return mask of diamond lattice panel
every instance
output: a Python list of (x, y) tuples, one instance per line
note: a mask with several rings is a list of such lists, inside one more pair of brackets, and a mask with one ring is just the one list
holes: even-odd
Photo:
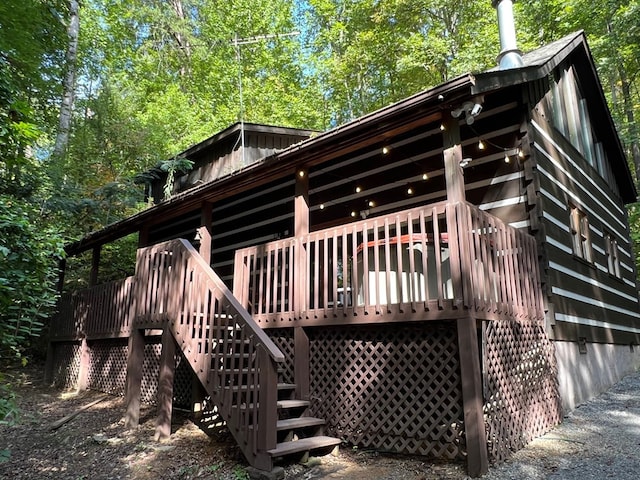
[(97, 390), (114, 395), (122, 396), (124, 394), (126, 382), (126, 370), (128, 350), (126, 339), (118, 339), (116, 340), (102, 340), (93, 342), (89, 345), (90, 355), (89, 380), (89, 388)]
[(456, 332), (454, 328), (445, 324), (428, 323), (420, 325), (329, 328), (310, 330), (312, 415), (326, 419), (328, 432), (356, 445), (387, 451), (451, 458), (461, 457), (463, 453), (463, 414)]
[(495, 462), (501, 462), (534, 438), (543, 434), (561, 421), (562, 410), (557, 381), (557, 370), (553, 345), (544, 332), (543, 327), (534, 324), (511, 322), (486, 322), (484, 328), (484, 394), (485, 402), (484, 409), (487, 426), (487, 437), (490, 459)]
[(181, 352), (176, 353), (176, 368), (174, 378), (174, 388), (173, 392), (175, 405), (182, 408), (191, 409), (192, 405), (192, 382), (194, 378), (191, 368)]
[(54, 353), (53, 376), (54, 385), (58, 388), (72, 388), (76, 386), (80, 367), (80, 358), (81, 348), (79, 343), (56, 343), (54, 347)]
[(284, 355), (283, 371), (280, 375), (280, 382), (295, 384), (294, 375), (294, 365), (295, 361), (294, 356), (294, 346), (293, 329), (266, 329), (265, 331), (274, 343)]
[(157, 400), (157, 391), (161, 350), (162, 352), (161, 337), (149, 337), (146, 341), (144, 353), (143, 370), (143, 374), (141, 384), (141, 401), (150, 404), (155, 405)]

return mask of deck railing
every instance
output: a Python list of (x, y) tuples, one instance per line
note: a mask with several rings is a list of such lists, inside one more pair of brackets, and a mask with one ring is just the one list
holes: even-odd
[(53, 326), (50, 336), (52, 340), (75, 339), (82, 335), (88, 338), (109, 338), (128, 337), (131, 327), (132, 313), (131, 309), (133, 277), (129, 277), (122, 280), (114, 281), (71, 293), (64, 294), (59, 301), (59, 312), (53, 320)]
[(233, 293), (263, 327), (293, 324), (318, 325), (339, 322), (376, 322), (458, 317), (461, 309), (473, 310), (488, 318), (520, 316), (539, 320), (543, 316), (535, 239), (471, 205), (443, 202), (311, 233), (302, 237), (282, 240), (236, 251)]

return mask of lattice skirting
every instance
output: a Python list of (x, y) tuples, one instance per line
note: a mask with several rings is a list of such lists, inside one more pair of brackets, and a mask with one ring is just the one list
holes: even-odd
[(463, 412), (460, 373), (455, 324), (434, 323), (407, 325), (321, 328), (308, 330), (310, 344), (312, 415), (326, 419), (328, 433), (358, 446), (393, 452), (425, 455), (443, 458), (456, 458), (464, 455)]
[(90, 363), (89, 365), (88, 388), (119, 396), (124, 395), (126, 380), (126, 370), (128, 350), (127, 345), (127, 339), (116, 339), (114, 340), (102, 340), (89, 343), (89, 353)]
[(279, 375), (279, 381), (292, 384), (295, 383), (294, 370), (295, 361), (294, 354), (294, 345), (293, 328), (288, 328), (286, 329), (266, 329), (265, 331), (271, 339), (284, 355), (285, 360), (282, 366), (282, 371)]
[(78, 376), (80, 368), (81, 346), (79, 342), (62, 342), (54, 344), (53, 349), (53, 368), (52, 375), (53, 383), (56, 387), (65, 389), (72, 388), (77, 384)]
[(562, 409), (557, 380), (557, 370), (553, 343), (547, 338), (543, 327), (539, 325), (497, 321), (484, 323), (483, 332), (483, 368), (484, 408), (489, 455), (492, 462), (501, 462), (523, 447), (534, 438), (543, 434), (562, 420)]
[[(88, 388), (118, 396), (123, 396), (126, 388), (126, 371), (128, 352), (128, 339), (117, 339), (98, 340), (89, 342)], [(81, 347), (79, 342), (54, 343), (53, 378), (55, 386), (61, 388), (74, 388), (77, 384), (80, 367)], [(161, 348), (160, 337), (150, 337), (145, 339), (145, 347), (143, 369), (143, 375), (141, 385), (141, 398), (142, 402), (154, 405), (156, 401), (159, 367)], [(192, 380), (193, 376), (189, 366), (180, 352), (176, 356), (176, 369), (174, 379), (174, 405), (183, 408), (191, 408), (192, 396)]]

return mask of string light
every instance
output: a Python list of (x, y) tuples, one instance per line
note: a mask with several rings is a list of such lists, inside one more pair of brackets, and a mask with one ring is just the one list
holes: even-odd
[(423, 173), (422, 178), (422, 179), (426, 181), (426, 180), (430, 179), (429, 178), (427, 173)]
[(444, 124), (441, 124), (440, 126), (440, 130), (443, 131), (445, 130), (445, 128)]
[(319, 207), (322, 211), (323, 210), (325, 209), (325, 204), (323, 203), (321, 203)]
[(357, 213), (356, 211), (351, 211), (350, 216), (352, 217), (356, 217)]
[(358, 185), (358, 186), (355, 187), (355, 191), (356, 193), (360, 193), (362, 191), (362, 187)]
[(408, 185), (407, 188), (407, 194), (409, 195), (413, 195), (414, 191), (411, 185)]
[(509, 151), (505, 151), (505, 153), (504, 162), (508, 164), (509, 162), (510, 164), (510, 158), (508, 152)]
[(517, 149), (518, 153), (518, 157), (521, 159), (524, 159), (525, 157), (524, 151), (520, 148)]
[(300, 178), (303, 178), (305, 176), (305, 172), (302, 170), (300, 170), (299, 173), (298, 172)]
[(382, 153), (385, 155), (389, 153), (390, 152), (390, 148), (388, 146), (384, 146), (382, 149)]
[(372, 200), (371, 200), (367, 202), (367, 205), (370, 207), (375, 207), (375, 202)]
[(478, 149), (480, 150), (484, 150), (486, 148), (484, 142), (480, 139), (478, 143)]

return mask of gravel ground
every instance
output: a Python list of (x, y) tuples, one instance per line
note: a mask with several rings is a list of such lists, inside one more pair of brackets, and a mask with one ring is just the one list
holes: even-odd
[(530, 479), (597, 480), (611, 478), (618, 480), (637, 480), (640, 476), (640, 373), (635, 373), (625, 377), (607, 391), (577, 408), (565, 418), (562, 424), (547, 434), (535, 440), (503, 464), (493, 468), (482, 478), (488, 480)]
[[(209, 438), (185, 417), (177, 415), (174, 420), (172, 437), (163, 444), (153, 443), (154, 411), (146, 406), (142, 413), (142, 424), (138, 429), (125, 430), (122, 420), (124, 406), (121, 398), (111, 397), (88, 409), (55, 431), (50, 430), (49, 424), (102, 396), (99, 392), (87, 392), (77, 395), (57, 391), (44, 386), (37, 372), (30, 374), (13, 374), (14, 378), (21, 378), (18, 392), (23, 414), (17, 425), (0, 427), (0, 454), (4, 453), (6, 458), (0, 455), (0, 479), (161, 479), (194, 479), (239, 480), (246, 479), (245, 463), (233, 442)], [(565, 418), (562, 424), (546, 435), (534, 441), (503, 464), (492, 468), (482, 479), (490, 480), (561, 479), (565, 480), (614, 479), (628, 480), (640, 478), (640, 372), (626, 377), (605, 393), (581, 406)], [(311, 459), (306, 465), (294, 464), (285, 466), (285, 480), (338, 479), (361, 480), (466, 480), (465, 466), (461, 463), (432, 462), (422, 457), (382, 454), (369, 450), (350, 449), (343, 447), (338, 455)]]

